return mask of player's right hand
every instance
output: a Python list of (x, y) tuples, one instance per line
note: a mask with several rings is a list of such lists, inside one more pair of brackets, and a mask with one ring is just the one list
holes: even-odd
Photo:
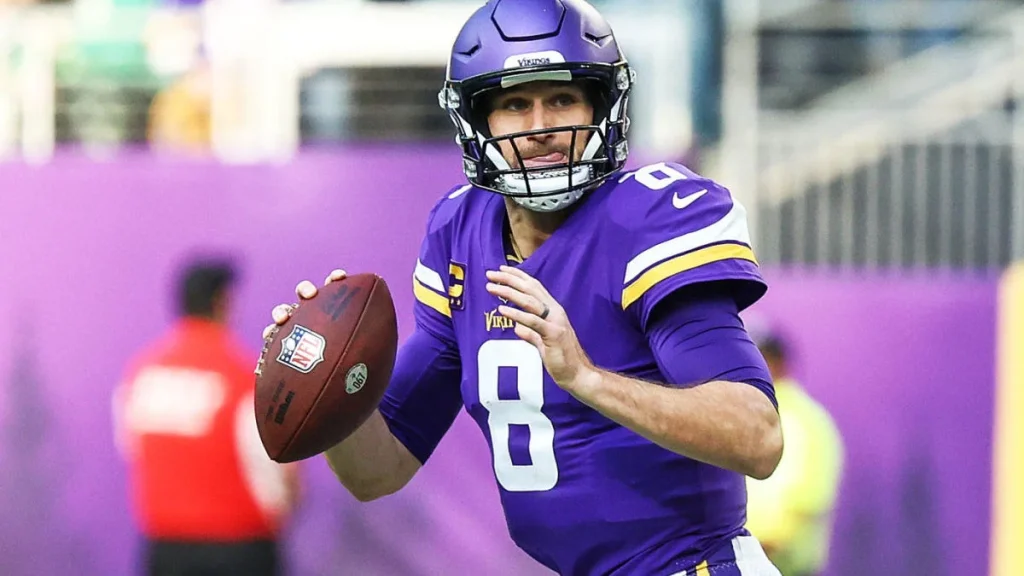
[[(298, 306), (298, 304), (280, 304), (272, 309), (272, 315), (273, 323), (269, 325), (264, 329), (263, 334), (264, 339), (268, 338), (272, 333), (274, 329), (284, 324)], [(311, 282), (307, 280), (303, 280), (296, 287), (295, 291), (300, 301), (312, 299), (318, 292), (318, 288)], [(346, 277), (346, 271), (339, 269), (335, 269), (326, 278), (324, 284), (325, 286), (335, 281), (338, 281)]]

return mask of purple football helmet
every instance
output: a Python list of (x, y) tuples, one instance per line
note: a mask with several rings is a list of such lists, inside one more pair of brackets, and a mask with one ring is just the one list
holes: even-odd
[[(467, 20), (455, 41), (448, 64), (446, 81), (438, 96), (441, 107), (448, 112), (457, 130), (457, 142), (463, 149), (464, 172), (472, 185), (514, 198), (519, 204), (536, 211), (554, 211), (568, 206), (622, 168), (628, 155), (626, 133), (628, 129), (627, 104), (635, 74), (622, 54), (608, 23), (594, 7), (582, 0), (490, 0)], [(534, 81), (583, 81), (595, 111), (592, 124), (530, 130), (494, 137), (488, 132), (487, 111), (480, 98), (488, 91)], [(526, 167), (514, 139), (539, 133), (572, 132), (567, 165)], [(508, 140), (519, 159), (515, 168), (503, 157), (498, 143)], [(581, 158), (575, 158), (577, 139), (589, 137)]]

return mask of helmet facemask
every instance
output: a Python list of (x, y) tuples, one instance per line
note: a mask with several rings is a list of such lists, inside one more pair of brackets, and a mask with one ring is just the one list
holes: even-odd
[[(463, 150), (463, 166), (467, 177), (473, 185), (511, 198), (519, 204), (534, 211), (549, 212), (566, 208), (621, 169), (629, 152), (625, 135), (628, 130), (627, 104), (635, 73), (624, 62), (619, 64), (562, 64), (538, 66), (488, 74), (458, 82), (447, 81), (439, 94), (439, 103), (448, 113), (457, 130), (457, 142)], [(490, 134), (487, 119), (489, 109), (483, 105), (485, 95), (494, 90), (536, 81), (571, 81), (583, 79), (594, 113), (593, 123), (539, 129), (494, 136)], [(564, 164), (528, 167), (515, 140), (531, 136), (570, 132), (570, 143)], [(502, 142), (508, 142), (516, 160), (512, 165), (502, 153)], [(581, 155), (576, 154), (579, 142), (586, 141)]]

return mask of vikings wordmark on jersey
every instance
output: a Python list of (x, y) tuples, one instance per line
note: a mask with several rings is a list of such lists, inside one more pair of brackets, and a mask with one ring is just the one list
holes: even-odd
[(501, 315), (497, 307), (484, 313), (484, 317), (487, 331), (496, 330), (505, 330), (514, 329), (515, 323), (508, 318)]

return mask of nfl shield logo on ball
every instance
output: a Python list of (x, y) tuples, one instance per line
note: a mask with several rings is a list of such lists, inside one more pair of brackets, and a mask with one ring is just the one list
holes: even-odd
[(277, 358), (277, 361), (302, 373), (309, 373), (324, 359), (325, 343), (324, 337), (300, 325), (295, 325), (289, 335), (283, 339), (281, 351)]
[(346, 392), (349, 394), (354, 394), (363, 388), (367, 378), (367, 369), (364, 363), (358, 363), (349, 370), (346, 376)]

